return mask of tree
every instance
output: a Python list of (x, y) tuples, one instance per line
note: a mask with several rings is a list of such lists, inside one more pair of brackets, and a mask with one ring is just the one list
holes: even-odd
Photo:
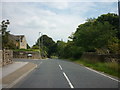
[(9, 35), (10, 37), (10, 33), (9, 32), (11, 31), (7, 31), (7, 28), (10, 23), (10, 21), (8, 20), (5, 21), (4, 19), (1, 23), (1, 27), (2, 35), (2, 49), (16, 49), (16, 46), (12, 40), (10, 40)]
[[(117, 16), (113, 14), (105, 14), (107, 15), (102, 15), (95, 20), (91, 22), (91, 20), (87, 20), (89, 21), (83, 24), (79, 25), (75, 33), (74, 34), (73, 40), (75, 44), (76, 45), (80, 47), (83, 47), (85, 51), (96, 51), (96, 49), (104, 48), (109, 49), (110, 44), (113, 42), (113, 38), (117, 40), (119, 38), (115, 35), (119, 33), (118, 32), (116, 25), (113, 22), (117, 21), (116, 20), (116, 18)], [(114, 42), (115, 45), (114, 46), (118, 43), (116, 42)], [(117, 23), (118, 25), (118, 22)]]
[(62, 58), (63, 56), (64, 58), (65, 53), (64, 48), (65, 50), (66, 44), (66, 43), (62, 41), (58, 40), (57, 43), (57, 52), (56, 52), (58, 57)]
[(9, 24), (10, 24), (9, 20), (5, 20), (7, 21), (3, 20), (1, 23), (1, 27), (2, 35), (5, 35), (7, 31), (6, 31)]
[[(52, 54), (54, 54), (56, 50), (56, 45), (52, 38), (47, 36), (48, 35), (43, 35), (39, 38), (38, 39), (36, 45), (37, 46), (39, 46), (40, 43), (40, 48), (41, 48), (43, 55), (46, 50), (47, 54), (49, 58)], [(39, 43), (39, 41), (40, 41), (40, 42)]]
[(30, 49), (30, 47), (27, 43), (27, 49)]
[(116, 30), (117, 31), (116, 35), (120, 40), (120, 36), (119, 25), (119, 16), (117, 14), (111, 13), (107, 13), (109, 14), (104, 14), (100, 16), (95, 20), (98, 22), (99, 22), (103, 23), (107, 21), (108, 23), (109, 21), (109, 25), (110, 23), (113, 27), (113, 30)]
[(83, 52), (83, 48), (81, 47), (76, 46), (73, 41), (68, 41), (64, 49), (64, 56), (62, 57), (67, 58), (73, 58), (77, 59), (80, 58)]

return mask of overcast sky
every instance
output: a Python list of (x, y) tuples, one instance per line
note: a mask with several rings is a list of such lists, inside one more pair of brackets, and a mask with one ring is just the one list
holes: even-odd
[(72, 32), (75, 32), (78, 25), (84, 23), (87, 18), (90, 18), (97, 17), (102, 14), (113, 13), (117, 13), (117, 2), (5, 2), (3, 3), (2, 4), (2, 20), (9, 19), (11, 24), (10, 25), (8, 29), (10, 30), (12, 34), (19, 35), (25, 35), (28, 43), (31, 46), (35, 43), (39, 36), (39, 32), (43, 32), (41, 33), (46, 34), (51, 37), (55, 40), (55, 41), (63, 39), (63, 41), (67, 41), (68, 40), (68, 36), (70, 36)]

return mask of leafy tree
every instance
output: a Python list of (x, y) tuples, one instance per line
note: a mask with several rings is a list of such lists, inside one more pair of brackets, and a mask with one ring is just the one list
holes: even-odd
[(27, 43), (27, 49), (30, 49), (30, 47)]
[(119, 39), (118, 34), (120, 37), (119, 27), (119, 21), (118, 23), (119, 18), (117, 14), (109, 13), (108, 14), (104, 14), (100, 16), (97, 18), (91, 18), (87, 19), (85, 23), (84, 24), (80, 24), (76, 30), (76, 32), (69, 36), (69, 39), (72, 39), (66, 43), (62, 41), (57, 41), (57, 53), (59, 57), (66, 58), (80, 58), (83, 52), (97, 52), (102, 54), (111, 53), (120, 53), (119, 42), (120, 42), (120, 38)]
[(116, 30), (117, 31), (116, 35), (120, 40), (120, 36), (119, 25), (119, 16), (117, 14), (111, 13), (107, 13), (109, 14), (104, 14), (100, 16), (95, 20), (98, 22), (99, 22), (103, 23), (107, 21), (108, 23), (109, 21), (109, 25), (110, 23), (113, 27), (113, 30)]
[(39, 46), (38, 45), (34, 45), (33, 44), (32, 49), (39, 49)]
[(73, 41), (68, 41), (65, 48), (64, 49), (64, 58), (76, 58), (74, 59), (80, 58), (83, 52), (83, 48), (76, 46), (75, 46)]
[(66, 43), (62, 41), (58, 40), (57, 43), (57, 56), (62, 58), (62, 56), (63, 58), (65, 54), (64, 50), (66, 46)]
[[(52, 38), (47, 36), (48, 35), (42, 35), (37, 41), (36, 46), (39, 46), (39, 43), (42, 51), (43, 54), (46, 50), (48, 57), (50, 57), (54, 52), (55, 54), (56, 49), (56, 45)], [(39, 42), (39, 41), (40, 41), (41, 42)]]
[(16, 49), (16, 46), (13, 41), (9, 38), (10, 36), (9, 31), (7, 31), (7, 28), (10, 23), (10, 21), (8, 20), (5, 21), (4, 19), (1, 23), (1, 27), (2, 35), (2, 49)]
[[(118, 32), (116, 25), (112, 23), (116, 21), (117, 16), (113, 14), (105, 14), (107, 15), (102, 15), (95, 20), (96, 19), (92, 20), (91, 19), (89, 20), (85, 23), (78, 26), (77, 30), (74, 34), (73, 40), (76, 45), (80, 47), (83, 47), (85, 51), (96, 51), (96, 49), (100, 48), (104, 48), (109, 49), (108, 45), (109, 46), (110, 46), (110, 42), (113, 42), (113, 38), (117, 40), (119, 38), (115, 35), (119, 33)], [(118, 42), (113, 43), (116, 45), (117, 43)], [(112, 17), (112, 21), (111, 19)], [(117, 49), (117, 46), (116, 47)]]
[(10, 21), (8, 20), (5, 21), (4, 19), (1, 23), (1, 27), (2, 35), (5, 35), (7, 31), (7, 28), (10, 23)]

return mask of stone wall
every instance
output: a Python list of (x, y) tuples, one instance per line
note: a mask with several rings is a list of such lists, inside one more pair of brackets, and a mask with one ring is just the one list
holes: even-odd
[(2, 50), (0, 50), (0, 68), (2, 65)]
[[(19, 58), (32, 59), (41, 59), (41, 57), (39, 53), (40, 52), (30, 51), (13, 51), (13, 58)], [(27, 55), (29, 54), (33, 55), (30, 57)]]
[(0, 52), (2, 55), (1, 54), (2, 57), (2, 61), (1, 59), (2, 66), (9, 64), (13, 62), (13, 51), (11, 50), (1, 50)]
[(100, 54), (89, 52), (85, 52), (87, 53), (83, 53), (82, 57), (80, 58), (92, 61), (96, 61), (105, 62), (111, 62), (115, 61), (120, 63), (120, 55), (118, 54), (106, 54), (102, 55), (104, 54)]

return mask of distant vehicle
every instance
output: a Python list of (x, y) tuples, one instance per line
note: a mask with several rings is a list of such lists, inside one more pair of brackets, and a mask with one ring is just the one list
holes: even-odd
[(28, 54), (27, 57), (32, 57), (32, 54)]

